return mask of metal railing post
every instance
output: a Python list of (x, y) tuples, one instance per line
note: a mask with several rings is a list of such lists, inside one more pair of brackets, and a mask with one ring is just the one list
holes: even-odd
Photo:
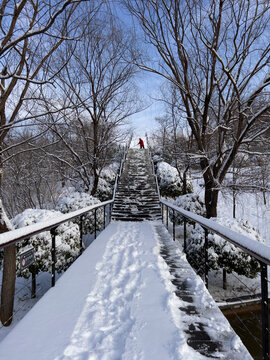
[(186, 223), (186, 219), (184, 216), (184, 253), (186, 253), (186, 244), (187, 246), (186, 241), (187, 236)]
[(267, 266), (264, 262), (260, 262), (261, 266), (261, 307), (262, 329), (262, 349), (263, 355), (262, 359), (265, 360), (269, 360), (269, 331), (268, 310), (268, 283)]
[(104, 221), (104, 225), (103, 229), (107, 228), (106, 227), (106, 204), (103, 208), (103, 213)]
[(175, 211), (173, 208), (173, 239), (175, 242)]
[(205, 236), (204, 252), (205, 262), (204, 267), (205, 265), (205, 285), (208, 290), (208, 270), (209, 272), (208, 265), (208, 229), (204, 228)]
[(52, 242), (51, 252), (52, 262), (51, 279), (51, 287), (54, 287), (55, 285), (55, 273), (56, 255), (56, 246), (55, 242), (56, 232), (56, 228), (52, 228), (50, 231)]
[(108, 219), (109, 223), (111, 222), (112, 208), (112, 204), (109, 204), (109, 221)]
[(94, 237), (96, 240), (97, 230), (97, 217), (96, 212), (97, 214), (97, 209), (94, 209)]
[(80, 217), (79, 227), (80, 235), (80, 255), (82, 254), (83, 250), (83, 220), (84, 216), (82, 214)]
[(161, 209), (162, 219), (162, 223), (164, 223), (164, 206), (165, 205), (161, 204)]
[(166, 212), (166, 226), (168, 230), (168, 215), (169, 209), (167, 205), (166, 207), (167, 211)]

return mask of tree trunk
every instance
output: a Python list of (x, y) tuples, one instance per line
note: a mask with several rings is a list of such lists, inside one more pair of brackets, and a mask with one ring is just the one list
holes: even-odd
[(99, 178), (98, 173), (98, 165), (97, 161), (98, 151), (98, 122), (96, 114), (96, 110), (95, 112), (95, 120), (93, 120), (93, 162), (92, 167), (94, 178), (93, 186), (91, 192), (92, 197), (95, 193), (96, 193), (98, 185)]
[(186, 172), (184, 172), (183, 175), (183, 195), (187, 194), (187, 181)]
[(99, 177), (96, 171), (94, 173), (94, 179), (93, 186), (91, 191), (91, 195), (94, 196), (97, 190), (99, 179)]
[(183, 174), (183, 195), (187, 194), (187, 173), (189, 168), (189, 164), (184, 171)]
[(218, 200), (219, 190), (215, 189), (212, 187), (206, 185), (205, 190), (205, 198), (206, 214), (207, 218), (216, 217), (217, 217), (217, 206)]
[(205, 197), (206, 217), (209, 218), (213, 217), (217, 217), (217, 208), (219, 189), (216, 182), (212, 172), (210, 169), (209, 162), (204, 159), (202, 159), (200, 163), (203, 174), (204, 181), (205, 187)]
[(263, 195), (264, 203), (265, 207), (267, 205), (266, 194), (265, 190), (264, 192), (263, 190)]
[(223, 268), (223, 289), (226, 290), (227, 288), (227, 274), (226, 269)]
[(14, 302), (15, 287), (16, 273), (16, 244), (4, 248), (4, 260), (2, 280), (1, 299), (1, 321), (4, 326), (9, 326), (12, 322)]
[(36, 298), (36, 274), (32, 273), (32, 281), (31, 294), (31, 298)]

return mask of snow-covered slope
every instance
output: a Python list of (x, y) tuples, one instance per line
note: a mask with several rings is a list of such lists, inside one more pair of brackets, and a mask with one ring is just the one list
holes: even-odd
[[(130, 360), (207, 359), (187, 345), (187, 336), (182, 325), (186, 320), (186, 313), (179, 310), (179, 304), (184, 305), (174, 293), (174, 287), (170, 281), (170, 274), (168, 266), (159, 253), (160, 247), (160, 238), (155, 230), (156, 222), (114, 222), (109, 225), (57, 282), (55, 287), (48, 291), (43, 297), (6, 337), (0, 344), (0, 357), (4, 360), (16, 360), (22, 357), (31, 360), (70, 359), (74, 360), (99, 359), (110, 360), (117, 359)], [(233, 335), (228, 351), (238, 353), (237, 359), (251, 359), (237, 336)], [(227, 330), (228, 324), (226, 319), (222, 320), (219, 315), (218, 320), (212, 317), (207, 321), (214, 324), (213, 332)], [(197, 287), (199, 277), (187, 281)]]

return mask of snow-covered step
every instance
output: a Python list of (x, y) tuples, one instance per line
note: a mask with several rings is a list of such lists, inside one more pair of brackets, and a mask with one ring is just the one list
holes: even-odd
[(124, 195), (131, 196), (135, 197), (139, 195), (142, 198), (151, 198), (158, 199), (158, 197), (155, 193), (151, 191), (151, 192), (138, 189), (137, 190), (125, 188), (127, 189), (123, 190), (119, 189), (117, 194), (115, 198), (115, 199), (119, 199), (120, 198)]
[(118, 216), (117, 215), (116, 213), (114, 220), (119, 221), (126, 221), (137, 222), (137, 221), (141, 222), (146, 220), (148, 221), (152, 221), (156, 220), (154, 216), (144, 215), (127, 215), (125, 216), (121, 214), (122, 215)]
[(131, 221), (156, 220), (161, 219), (161, 213), (158, 196), (156, 192), (156, 186), (152, 172), (148, 150), (139, 149), (141, 150), (129, 149), (122, 175), (118, 184), (117, 192), (115, 198), (112, 214), (112, 220)]
[(130, 210), (130, 209), (130, 206), (115, 206), (114, 209), (114, 213), (120, 213), (124, 210), (129, 210), (131, 211), (127, 211), (134, 214), (135, 213), (141, 214), (140, 213), (146, 214), (150, 213), (149, 212), (150, 209), (152, 214), (152, 212), (159, 213), (160, 211), (161, 210), (157, 207), (152, 207), (141, 205), (143, 206), (135, 206), (135, 204), (133, 209)]

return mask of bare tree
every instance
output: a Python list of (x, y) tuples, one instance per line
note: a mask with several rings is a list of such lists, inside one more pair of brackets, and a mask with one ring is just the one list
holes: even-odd
[(136, 64), (141, 68), (163, 76), (175, 85), (178, 91), (179, 100), (184, 108), (186, 118), (195, 140), (205, 185), (205, 203), (208, 217), (217, 216), (218, 194), (225, 176), (239, 151), (245, 150), (247, 145), (269, 129), (269, 123), (265, 121), (263, 126), (257, 126), (259, 121), (265, 116), (270, 107), (269, 102), (259, 109), (253, 106), (270, 84), (269, 62), (270, 48), (268, 37), (270, 8), (269, 2), (260, 0), (248, 1), (243, 0), (219, 1), (212, 0), (208, 3), (192, 0), (177, 1), (167, 0), (156, 1), (126, 0), (124, 3), (141, 25), (152, 51), (158, 53), (158, 63), (141, 61)]
[[(0, 63), (0, 152), (4, 151), (3, 146), (4, 140), (10, 130), (16, 126), (20, 126), (32, 118), (31, 109), (37, 105), (28, 102), (30, 91), (39, 93), (45, 85), (52, 84), (55, 76), (61, 69), (64, 64), (59, 64), (58, 68), (51, 68), (51, 61), (53, 56), (63, 43), (75, 34), (72, 24), (74, 12), (83, 0), (69, 0), (48, 2), (44, 0), (38, 1), (23, 0), (19, 2), (9, 0), (0, 2), (0, 34), (1, 38)], [(15, 262), (16, 258), (15, 245), (4, 248), (4, 258), (3, 277), (1, 295), (1, 321), (7, 327), (12, 321), (13, 304), (15, 281)], [(0, 215), (0, 233), (11, 230), (1, 202)], [(0, 161), (0, 169), (2, 177), (2, 155)]]
[[(77, 44), (75, 49), (70, 48), (71, 60), (65, 69), (64, 74), (60, 79), (63, 95), (67, 99), (74, 110), (72, 114), (64, 120), (67, 125), (66, 129), (72, 134), (68, 137), (60, 130), (61, 124), (56, 124), (54, 130), (73, 157), (73, 166), (82, 178), (88, 190), (94, 195), (97, 190), (100, 172), (106, 163), (110, 148), (120, 139), (118, 129), (122, 126), (125, 119), (132, 114), (138, 111), (136, 104), (137, 98), (132, 78), (135, 72), (135, 67), (132, 63), (132, 53), (130, 49), (131, 39), (104, 10), (101, 18), (97, 16), (94, 23), (84, 24), (84, 35)], [(80, 138), (79, 148), (78, 142), (74, 141), (75, 137)]]
[(11, 218), (22, 212), (27, 208), (50, 208), (50, 203), (55, 205), (58, 198), (57, 189), (61, 187), (61, 176), (57, 164), (51, 159), (46, 156), (46, 151), (56, 152), (60, 146), (59, 139), (54, 139), (49, 132), (47, 127), (43, 126), (43, 130), (35, 125), (35, 129), (23, 128), (19, 128), (17, 131), (11, 130), (5, 139), (4, 144), (5, 151), (3, 155), (3, 170), (5, 175), (2, 180), (2, 193), (3, 203), (8, 216)]
[(179, 104), (179, 101), (177, 89), (174, 84), (170, 84), (170, 86), (161, 89), (162, 96), (159, 100), (165, 104), (165, 111), (166, 115), (156, 119), (160, 126), (153, 135), (156, 146), (162, 147), (163, 157), (165, 161), (167, 161), (177, 169), (179, 177), (183, 185), (183, 194), (188, 193), (187, 184), (187, 175), (190, 167), (196, 163), (196, 159), (194, 160), (190, 155), (192, 152), (192, 137), (185, 118), (183, 115), (184, 113), (181, 102)]

